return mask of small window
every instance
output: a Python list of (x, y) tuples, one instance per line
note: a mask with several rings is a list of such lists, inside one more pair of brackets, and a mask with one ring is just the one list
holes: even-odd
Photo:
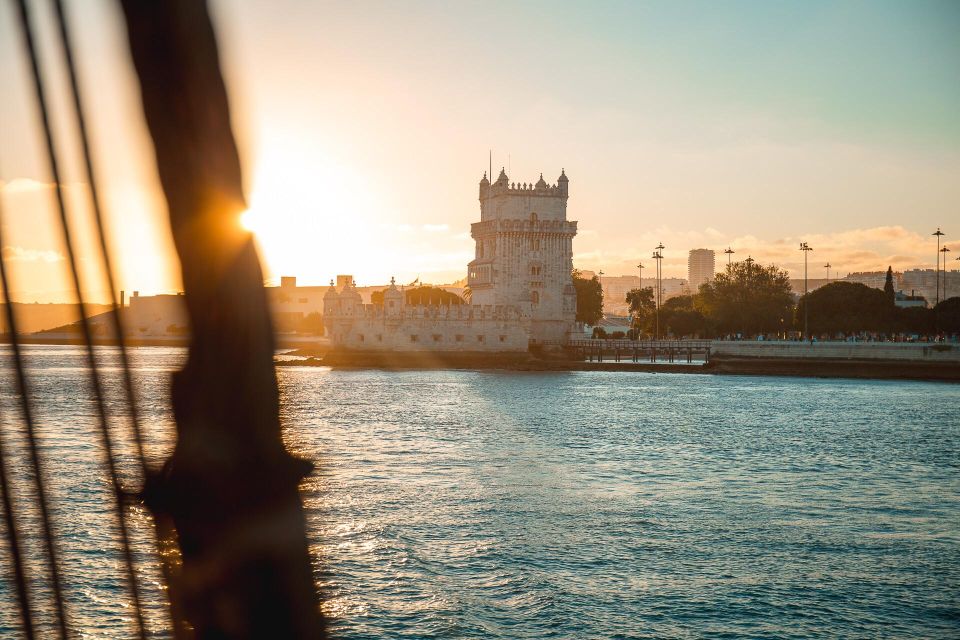
[(414, 334), (413, 334), (411, 335), (410, 336), (410, 341), (413, 342), (418, 342), (418, 335)]
[(382, 342), (382, 334), (377, 334), (376, 336), (377, 342)]
[(358, 341), (360, 342), (364, 342), (365, 339), (363, 334), (358, 334)]
[(539, 304), (540, 299), (539, 292), (537, 291), (532, 291), (531, 294), (531, 302), (534, 304)]
[(459, 334), (455, 336), (455, 341), (458, 342), (463, 342), (464, 336), (461, 334)]
[(499, 341), (502, 343), (506, 341), (507, 336), (504, 335), (500, 335), (499, 337)]
[(484, 342), (484, 336), (482, 335), (477, 335), (477, 342), (481, 342), (480, 343)]
[(441, 342), (442, 340), (442, 335), (440, 334), (433, 334), (432, 337), (434, 342)]
[(535, 265), (530, 267), (530, 271), (531, 275), (537, 276), (540, 275), (541, 271), (541, 267)]
[(534, 212), (530, 214), (530, 220), (532, 223), (536, 223), (538, 221), (538, 217), (536, 213)]

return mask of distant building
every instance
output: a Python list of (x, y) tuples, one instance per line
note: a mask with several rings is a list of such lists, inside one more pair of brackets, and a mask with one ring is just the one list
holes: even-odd
[(914, 307), (925, 308), (928, 304), (926, 299), (921, 296), (917, 296), (905, 294), (902, 290), (895, 293), (895, 306), (902, 308), (907, 308)]
[[(813, 292), (821, 287), (836, 281), (820, 278), (808, 278), (806, 282), (806, 288), (808, 292)], [(796, 297), (798, 298), (803, 295), (805, 283), (803, 278), (791, 278), (789, 282), (791, 289)]]
[[(652, 277), (642, 279), (638, 276), (632, 275), (609, 276), (603, 275), (601, 283), (604, 296), (603, 301), (604, 314), (610, 316), (628, 316), (629, 306), (625, 299), (630, 290), (646, 288), (656, 289), (656, 279)], [(686, 280), (679, 278), (661, 278), (662, 300), (689, 293), (689, 288)], [(592, 277), (593, 272), (582, 271), (583, 277)]]
[[(642, 288), (640, 277), (633, 275), (622, 275), (620, 276), (604, 276), (602, 281), (604, 315), (627, 315), (629, 306), (626, 302), (626, 295), (630, 290)], [(654, 286), (652, 279), (647, 286)]]
[[(926, 298), (929, 305), (933, 306), (938, 298), (937, 293), (937, 280), (936, 271), (932, 269), (913, 269), (902, 272), (902, 289), (915, 295), (920, 295)], [(939, 279), (939, 301), (953, 297), (960, 296), (960, 271), (941, 271)]]
[[(859, 283), (869, 287), (883, 289), (886, 281), (886, 271), (860, 272), (850, 273), (846, 276), (840, 279), (841, 281)], [(902, 279), (903, 274), (899, 272), (893, 272), (894, 283), (895, 289), (903, 288)]]
[(688, 280), (691, 293), (696, 293), (701, 285), (713, 279), (715, 275), (715, 254), (714, 250), (706, 249), (693, 249), (689, 251), (688, 262)]
[(186, 335), (190, 329), (183, 294), (167, 295), (140, 296), (138, 291), (134, 291), (129, 300), (129, 305), (123, 311), (124, 328), (126, 333), (135, 337), (149, 337), (179, 335)]
[[(928, 306), (933, 306), (937, 299), (937, 275), (935, 269), (913, 269), (900, 272), (893, 272), (895, 290), (903, 292), (915, 304), (917, 298), (925, 299)], [(960, 272), (956, 271), (940, 272), (939, 284), (940, 292), (939, 297), (940, 301), (955, 296), (960, 296)], [(849, 274), (841, 280), (850, 282), (857, 282), (874, 288), (883, 289), (886, 279), (886, 271), (877, 271), (873, 272), (858, 272)], [(917, 306), (912, 304), (908, 306)]]

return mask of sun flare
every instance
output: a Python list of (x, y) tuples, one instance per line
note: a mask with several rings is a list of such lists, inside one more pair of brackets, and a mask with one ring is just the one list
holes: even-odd
[(389, 278), (390, 271), (382, 244), (388, 240), (382, 236), (374, 193), (348, 167), (291, 152), (272, 152), (268, 149), (258, 161), (249, 209), (240, 216), (240, 224), (255, 235), (268, 279), (293, 274), (308, 282), (321, 283), (339, 273), (351, 273), (368, 280)]

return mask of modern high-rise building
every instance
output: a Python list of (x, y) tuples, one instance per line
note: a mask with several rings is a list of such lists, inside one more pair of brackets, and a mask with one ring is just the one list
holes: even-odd
[(715, 254), (714, 250), (706, 249), (694, 249), (689, 251), (688, 264), (688, 280), (691, 293), (696, 293), (701, 285), (713, 279), (715, 275)]

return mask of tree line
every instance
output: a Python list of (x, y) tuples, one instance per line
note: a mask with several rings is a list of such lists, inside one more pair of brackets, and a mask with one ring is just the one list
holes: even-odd
[[(960, 296), (941, 301), (935, 308), (896, 306), (891, 268), (887, 274), (887, 281), (883, 290), (856, 283), (838, 281), (825, 285), (795, 300), (787, 272), (773, 265), (763, 266), (749, 260), (730, 264), (725, 271), (701, 286), (695, 294), (676, 296), (664, 302), (657, 313), (653, 287), (632, 289), (626, 296), (631, 318), (630, 337), (651, 337), (657, 333), (662, 337), (787, 336), (803, 333), (805, 317), (809, 336), (837, 337), (868, 333), (882, 336), (960, 334)], [(574, 280), (578, 295), (577, 322), (595, 324), (602, 316), (602, 293), (598, 279), (585, 280), (575, 271)], [(581, 300), (581, 289), (588, 294)]]

